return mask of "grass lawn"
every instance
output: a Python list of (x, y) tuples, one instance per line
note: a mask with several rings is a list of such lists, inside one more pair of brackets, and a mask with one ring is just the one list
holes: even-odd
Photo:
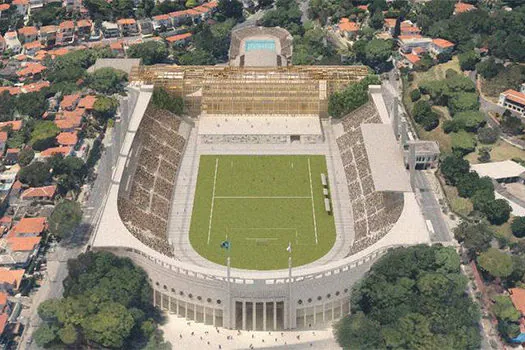
[(456, 213), (464, 216), (468, 216), (472, 212), (473, 208), (473, 204), (469, 199), (460, 197), (456, 188), (448, 185), (444, 185), (443, 188), (445, 194), (450, 204), (452, 211)]
[[(286, 249), (291, 242), (292, 248), (293, 265), (297, 266), (306, 264), (316, 260), (326, 254), (334, 244), (336, 235), (333, 216), (325, 212), (321, 173), (327, 174), (325, 157), (316, 155), (288, 156), (210, 156), (201, 156), (190, 230), (190, 241), (194, 249), (204, 257), (219, 264), (226, 264), (226, 257), (230, 254), (232, 267), (257, 270), (283, 269), (287, 268), (289, 254)], [(220, 247), (221, 243), (226, 240), (230, 241), (231, 247), (229, 251)]]
[(476, 151), (469, 154), (464, 157), (472, 164), (479, 164), (478, 157), (479, 148), (483, 147), (487, 147), (491, 148), (490, 154), (491, 156), (491, 162), (508, 160), (514, 158), (520, 158), (525, 160), (525, 151), (518, 148), (500, 139), (496, 143), (492, 145), (488, 145), (478, 144)]
[(519, 239), (514, 236), (511, 229), (512, 215), (511, 217), (507, 222), (503, 224), (498, 226), (496, 225), (489, 225), (490, 229), (494, 232), (496, 236), (506, 238), (508, 241), (513, 242), (517, 242)]

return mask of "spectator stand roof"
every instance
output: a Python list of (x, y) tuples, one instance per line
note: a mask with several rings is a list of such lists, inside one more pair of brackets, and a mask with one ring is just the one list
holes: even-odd
[(496, 180), (500, 179), (513, 178), (520, 177), (525, 171), (525, 167), (511, 160), (504, 160), (506, 161), (493, 162), (489, 163), (477, 164), (472, 165), (471, 168), (478, 173), (480, 177), (487, 176), (491, 178)]

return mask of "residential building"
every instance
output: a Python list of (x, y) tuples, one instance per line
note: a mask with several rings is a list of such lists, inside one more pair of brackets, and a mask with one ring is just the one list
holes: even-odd
[(339, 33), (347, 39), (355, 39), (360, 28), (359, 24), (355, 22), (351, 21), (347, 18), (341, 18), (341, 19), (337, 27), (338, 27)]
[[(14, 165), (8, 169), (0, 173), (0, 197), (3, 202), (3, 199), (10, 191), (16, 180), (18, 174), (20, 170), (20, 165), (16, 164)], [(5, 163), (5, 158), (4, 160), (4, 165)]]
[(421, 35), (415, 35), (405, 36), (401, 35), (396, 39), (398, 40), (401, 52), (406, 53), (411, 53), (413, 49), (419, 47), (428, 50), (432, 42), (432, 39), (420, 36)]
[(44, 217), (37, 217), (33, 218), (23, 218), (13, 227), (11, 231), (14, 235), (19, 236), (38, 236), (42, 234), (48, 227), (47, 223), (47, 219)]
[(25, 271), (24, 269), (14, 269), (12, 270), (8, 268), (0, 267), (0, 290), (12, 295), (17, 292), (21, 284)]
[(164, 15), (159, 15), (155, 16), (152, 18), (153, 28), (155, 30), (159, 30), (163, 29), (172, 28), (172, 22), (170, 16), (167, 14), (162, 14)]
[(37, 40), (38, 38), (38, 31), (36, 27), (32, 26), (28, 26), (18, 29), (18, 36), (21, 43), (29, 43)]
[(403, 55), (405, 64), (409, 69), (413, 69), (416, 64), (420, 61), (420, 57), (417, 55), (412, 53), (408, 53)]
[(15, 6), (16, 10), (18, 14), (25, 17), (28, 11), (29, 7), (29, 0), (13, 0), (11, 4), (11, 6)]
[(19, 131), (22, 127), (23, 123), (22, 120), (14, 120), (16, 121), (12, 121), (0, 122), (0, 130), (5, 130), (5, 128), (8, 128), (14, 131)]
[(520, 333), (515, 337), (511, 339), (512, 342), (517, 343), (525, 343), (525, 324), (524, 320), (525, 312), (525, 289), (521, 288), (510, 288), (509, 291), (509, 295), (512, 302), (517, 311), (519, 311), (520, 315)]
[(73, 21), (69, 20), (68, 21), (64, 21), (60, 23), (59, 28), (57, 33), (56, 42), (57, 45), (69, 45), (73, 43), (75, 39), (74, 35), (75, 31), (75, 25)]
[(124, 47), (122, 41), (118, 41), (110, 44), (110, 49), (112, 53), (113, 54), (117, 57), (119, 57), (121, 58), (125, 56)]
[(119, 28), (121, 36), (135, 36), (139, 34), (139, 29), (136, 20), (132, 18), (129, 18), (125, 19), (120, 19), (116, 22)]
[(71, 111), (75, 109), (80, 100), (80, 94), (76, 94), (67, 95), (63, 96), (62, 100), (60, 104), (60, 108), (64, 110)]
[(1, 34), (0, 35), (0, 53), (3, 53), (6, 49), (6, 44), (5, 40)]
[(57, 185), (49, 185), (51, 186), (35, 187), (31, 187), (23, 191), (20, 197), (23, 200), (30, 200), (49, 201), (53, 200), (56, 194), (57, 190)]
[(525, 93), (516, 91), (517, 90), (509, 89), (500, 94), (498, 104), (504, 107), (509, 110), (514, 111), (525, 117)]
[(28, 56), (35, 56), (38, 51), (42, 50), (43, 46), (42, 45), (39, 41), (32, 41), (34, 42), (26, 43), (23, 46), (23, 53)]
[(421, 33), (421, 29), (408, 20), (404, 21), (400, 24), (400, 35), (418, 35)]
[(0, 266), (7, 267), (26, 268), (37, 254), (39, 250), (42, 237), (33, 236), (19, 237), (14, 235), (10, 232), (4, 237), (0, 238)]
[(18, 155), (20, 151), (20, 149), (16, 148), (9, 148), (11, 149), (7, 149), (6, 153), (3, 159), (3, 164), (7, 166), (16, 165), (14, 164), (18, 163)]
[(176, 27), (187, 24), (191, 24), (191, 18), (190, 18), (188, 13), (184, 10), (185, 11), (178, 11), (172, 12), (168, 14), (170, 19), (171, 19), (171, 25), (172, 27)]
[(8, 133), (5, 131), (0, 131), (0, 157), (2, 157), (4, 155), (6, 147), (6, 143), (8, 138)]
[(96, 96), (92, 95), (87, 95), (80, 99), (77, 106), (79, 108), (81, 108), (87, 111), (91, 111), (92, 110), (97, 99)]
[(92, 28), (92, 23), (90, 20), (86, 19), (82, 19), (77, 21), (76, 25), (77, 35), (78, 37), (85, 40), (89, 38), (91, 34)]
[(7, 17), (7, 12), (11, 6), (11, 4), (5, 3), (1, 4), (0, 5), (0, 18), (5, 17)]
[(80, 0), (62, 0), (62, 7), (65, 7), (66, 11), (70, 12), (79, 11), (81, 10), (82, 5), (82, 1)]
[(112, 38), (119, 37), (120, 33), (119, 26), (115, 23), (104, 21), (102, 24), (102, 31), (105, 38)]
[(42, 158), (47, 158), (52, 157), (56, 155), (61, 155), (64, 157), (70, 156), (74, 148), (67, 146), (59, 146), (57, 147), (52, 147), (40, 152), (37, 157), (37, 158), (41, 159)]
[(72, 132), (61, 132), (56, 138), (58, 144), (62, 146), (68, 146), (75, 147), (78, 142), (78, 134), (77, 130)]
[(55, 45), (57, 32), (58, 32), (58, 26), (52, 25), (47, 25), (49, 26), (44, 26), (40, 28), (39, 39), (42, 44), (46, 46), (51, 47)]
[(174, 46), (183, 46), (187, 44), (188, 44), (191, 39), (192, 35), (191, 33), (182, 33), (184, 34), (180, 34), (168, 37), (165, 38), (169, 45)]
[(455, 9), (453, 13), (455, 15), (462, 13), (468, 12), (476, 9), (476, 7), (474, 5), (466, 3), (464, 3), (460, 1), (455, 4)]
[(31, 13), (40, 9), (43, 8), (44, 4), (44, 0), (29, 0), (29, 12)]
[(143, 19), (138, 21), (139, 29), (142, 35), (148, 35), (152, 34), (154, 30), (152, 21), (148, 19)]
[(454, 49), (455, 44), (447, 40), (439, 38), (435, 38), (437, 39), (432, 39), (432, 44), (430, 45), (430, 49), (432, 53), (436, 56), (440, 54), (447, 53), (451, 54)]
[(41, 73), (47, 68), (45, 66), (37, 62), (25, 62), (22, 66), (22, 68), (16, 72), (17, 76), (21, 79), (32, 78), (36, 78), (40, 77)]
[(6, 32), (4, 36), (5, 44), (7, 49), (11, 50), (14, 54), (17, 54), (21, 52), (22, 48), (21, 42), (19, 41), (18, 36), (16, 31), (12, 31), (10, 32)]

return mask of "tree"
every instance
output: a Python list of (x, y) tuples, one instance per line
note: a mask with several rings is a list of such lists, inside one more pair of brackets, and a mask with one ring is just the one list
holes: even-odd
[(465, 131), (460, 131), (456, 133), (451, 133), (452, 146), (452, 150), (457, 153), (461, 155), (465, 155), (474, 151), (476, 146), (476, 142), (474, 138), (470, 134)]
[(480, 127), (484, 126), (486, 122), (483, 114), (478, 111), (471, 110), (467, 111), (459, 112), (455, 114), (453, 120), (459, 123), (464, 126), (464, 130), (471, 132), (476, 132)]
[(382, 343), (381, 333), (377, 331), (380, 329), (380, 325), (366, 317), (363, 312), (358, 312), (352, 315), (349, 315), (341, 319), (335, 327), (334, 331), (335, 337), (341, 347), (351, 349), (378, 349)]
[(507, 200), (503, 199), (497, 199), (490, 202), (485, 205), (481, 210), (486, 216), (490, 223), (494, 225), (500, 225), (504, 223), (509, 219), (512, 209), (510, 205)]
[(458, 155), (453, 154), (444, 158), (441, 163), (440, 168), (441, 172), (445, 178), (446, 182), (451, 185), (456, 185), (458, 181), (463, 175), (468, 173), (470, 168), (469, 162)]
[(35, 153), (31, 148), (27, 147), (26, 147), (19, 152), (18, 158), (18, 162), (21, 167), (24, 167), (30, 164), (34, 157)]
[(410, 94), (411, 100), (414, 102), (418, 101), (421, 97), (421, 93), (419, 89), (417, 88), (416, 88), (412, 90)]
[(75, 344), (78, 338), (78, 334), (75, 328), (72, 324), (68, 324), (61, 328), (58, 332), (59, 339), (64, 343), (64, 344), (69, 345)]
[(472, 224), (466, 221), (463, 221), (453, 230), (455, 239), (458, 240), (467, 251), (471, 259), (477, 255), (487, 250), (490, 246), (493, 236), (487, 225), (482, 223)]
[(486, 147), (482, 147), (479, 149), (479, 153), (478, 160), (480, 163), (486, 163), (490, 162), (491, 156), (490, 152), (491, 150), (490, 148)]
[(511, 300), (509, 296), (503, 295), (499, 295), (494, 297), (495, 304), (492, 307), (492, 311), (497, 318), (504, 321), (518, 322), (521, 315), (516, 309)]
[(396, 22), (395, 24), (393, 36), (394, 38), (398, 38), (398, 37), (401, 33), (401, 21), (402, 23), (401, 17), (397, 17), (399, 18), (396, 18)]
[(511, 224), (511, 228), (513, 235), (519, 238), (521, 238), (525, 236), (525, 217), (521, 216), (517, 216), (516, 218), (515, 216)]
[(498, 130), (490, 127), (485, 127), (480, 129), (479, 129), (477, 133), (478, 139), (480, 143), (487, 144), (494, 144), (499, 138), (499, 134)]
[(219, 0), (217, 9), (218, 13), (226, 18), (232, 18), (236, 20), (240, 20), (243, 19), (243, 6), (241, 2), (236, 0)]
[(80, 205), (77, 201), (65, 200), (56, 205), (48, 220), (50, 233), (61, 239), (70, 237), (74, 232), (81, 220), (82, 216), (82, 210)]
[(14, 111), (15, 101), (8, 91), (4, 91), (0, 93), (0, 121), (6, 121), (11, 120)]
[(458, 190), (458, 194), (462, 197), (466, 198), (470, 198), (478, 189), (478, 184), (480, 180), (479, 176), (476, 171), (472, 171), (460, 177), (456, 184)]
[(448, 99), (448, 106), (452, 115), (454, 115), (457, 113), (465, 111), (478, 110), (479, 106), (478, 95), (473, 92), (458, 92), (460, 93), (453, 94), (451, 98)]
[(46, 163), (40, 161), (36, 161), (21, 169), (19, 173), (19, 180), (23, 183), (28, 185), (32, 187), (37, 187), (42, 186), (48, 183), (51, 179), (50, 166)]
[(371, 85), (380, 83), (378, 76), (369, 76), (358, 83), (349, 85), (343, 90), (332, 94), (329, 99), (328, 110), (329, 115), (335, 118), (340, 118), (368, 102), (368, 86)]
[(127, 80), (127, 75), (125, 72), (111, 68), (100, 68), (93, 73), (88, 75), (86, 79), (88, 86), (93, 89), (100, 93), (105, 94), (111, 94), (120, 92), (123, 88), (122, 83)]
[(99, 344), (105, 347), (116, 347), (121, 348), (124, 344), (125, 339), (130, 335), (134, 322), (133, 318), (128, 310), (121, 304), (114, 302), (110, 302), (100, 305), (100, 310), (97, 314), (89, 315), (82, 324), (85, 336), (89, 340)]
[(439, 119), (436, 113), (432, 109), (430, 105), (427, 101), (420, 100), (414, 104), (412, 111), (413, 116), (415, 121), (423, 126), (425, 130), (429, 131), (437, 127), (439, 123)]
[(36, 119), (41, 118), (44, 113), (47, 110), (48, 104), (44, 91), (34, 92), (22, 94), (18, 95), (15, 102), (16, 110), (22, 115), (27, 115), (31, 117)]
[(51, 321), (55, 321), (57, 318), (58, 310), (60, 306), (60, 301), (57, 299), (48, 299), (39, 304), (37, 309), (39, 317), (43, 320), (47, 322)]
[(149, 41), (142, 43), (129, 46), (127, 53), (128, 57), (137, 58), (141, 58), (143, 65), (150, 65), (164, 62), (168, 56), (168, 50), (163, 42), (155, 41)]
[(116, 99), (112, 97), (102, 96), (98, 96), (93, 106), (93, 112), (96, 117), (100, 120), (106, 120), (114, 117), (119, 103)]
[(384, 23), (384, 16), (382, 12), (380, 11), (375, 11), (370, 18), (369, 23), (370, 27), (374, 28), (375, 29), (380, 29), (383, 27)]
[(52, 343), (56, 340), (57, 336), (58, 327), (51, 325), (47, 323), (43, 323), (33, 334), (34, 339), (37, 345), (41, 347), (45, 347)]
[(155, 87), (153, 92), (152, 99), (152, 103), (156, 108), (163, 109), (167, 110), (175, 114), (180, 115), (183, 113), (183, 102), (182, 98), (174, 96), (166, 91), (163, 87)]
[(458, 56), (460, 65), (460, 67), (463, 71), (470, 70), (468, 71), (474, 70), (476, 69), (476, 65), (479, 61), (480, 58), (478, 54), (473, 50), (459, 54)]
[(496, 63), (496, 61), (493, 57), (489, 57), (489, 58), (476, 64), (476, 70), (482, 77), (486, 79), (490, 79), (496, 77), (504, 68), (503, 64), (499, 63)]
[(489, 248), (487, 251), (480, 254), (477, 260), (480, 267), (494, 277), (499, 278), (504, 278), (509, 276), (512, 272), (513, 266), (511, 256), (495, 248)]
[(383, 71), (389, 67), (388, 61), (391, 56), (392, 52), (393, 43), (391, 40), (373, 39), (366, 44), (365, 51), (365, 57), (364, 62), (373, 68), (377, 71)]
[(511, 135), (520, 135), (523, 131), (523, 125), (519, 117), (512, 115), (508, 110), (504, 112), (502, 120), (500, 124), (503, 131), (508, 134)]
[(152, 333), (146, 346), (143, 350), (172, 350), (172, 347), (170, 343), (164, 341), (162, 333), (160, 330), (159, 330)]
[(29, 144), (34, 150), (41, 151), (56, 145), (56, 137), (60, 132), (60, 130), (53, 121), (46, 121), (38, 120), (35, 124), (30, 136)]

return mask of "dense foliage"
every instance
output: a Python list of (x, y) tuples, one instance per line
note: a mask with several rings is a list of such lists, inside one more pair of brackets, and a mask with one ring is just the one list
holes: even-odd
[(380, 84), (379, 76), (369, 75), (357, 84), (351, 84), (341, 91), (333, 93), (329, 98), (328, 111), (329, 115), (335, 118), (340, 118), (352, 111), (365, 104), (368, 100), (368, 86)]
[(453, 248), (437, 246), (416, 246), (408, 248), (399, 248), (390, 252), (373, 265), (369, 273), (352, 291), (352, 313), (340, 321), (335, 328), (336, 339), (342, 347), (350, 349), (423, 349), (427, 348), (446, 349), (479, 349), (481, 340), (478, 325), (480, 317), (477, 306), (466, 293), (467, 278), (460, 273), (460, 262), (459, 257)]
[(156, 328), (155, 313), (150, 303), (151, 292), (146, 273), (134, 265), (129, 259), (119, 258), (109, 253), (101, 252), (97, 253), (89, 252), (67, 262), (69, 274), (64, 283), (64, 298), (47, 300), (39, 305), (38, 312), (44, 323), (35, 334), (36, 343), (41, 346), (60, 346), (61, 343), (79, 348), (86, 347), (130, 348), (147, 343), (149, 338), (156, 336)]
[(156, 108), (163, 109), (167, 110), (177, 115), (181, 115), (183, 111), (183, 102), (182, 98), (174, 96), (161, 87), (155, 87), (153, 92), (152, 99), (152, 103)]
[(525, 217), (521, 216), (517, 216), (512, 220), (511, 227), (512, 232), (514, 236), (521, 238), (525, 236)]
[(141, 58), (143, 65), (151, 65), (163, 62), (168, 56), (168, 50), (163, 42), (153, 41), (149, 41), (133, 45), (128, 48), (127, 53), (128, 57), (135, 58)]
[(21, 169), (18, 175), (20, 181), (24, 184), (26, 184), (32, 187), (39, 187), (45, 185), (50, 181), (51, 177), (50, 169), (51, 170), (50, 165), (46, 162), (36, 161)]
[(454, 238), (465, 248), (470, 259), (472, 259), (489, 248), (493, 237), (493, 234), (485, 223), (470, 223), (466, 221), (463, 221), (453, 230), (454, 234)]
[(82, 210), (80, 205), (77, 201), (65, 200), (57, 204), (54, 209), (48, 220), (50, 233), (59, 238), (66, 238), (71, 236), (81, 220), (82, 216)]

